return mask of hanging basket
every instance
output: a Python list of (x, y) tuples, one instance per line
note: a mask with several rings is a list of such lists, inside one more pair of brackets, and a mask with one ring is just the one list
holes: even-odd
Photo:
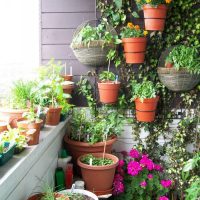
[(170, 90), (178, 92), (179, 91), (187, 91), (192, 89), (199, 83), (200, 79), (200, 75), (198, 74), (192, 74), (185, 69), (181, 69), (177, 71), (176, 69), (172, 68), (168, 68), (164, 67), (166, 58), (171, 51), (174, 47), (170, 47), (162, 53), (160, 58), (159, 61), (159, 66), (157, 70), (159, 78), (163, 85), (167, 87)]
[[(81, 63), (85, 65), (94, 66), (99, 66), (106, 65), (107, 61), (107, 55), (110, 50), (111, 49), (115, 49), (116, 47), (117, 46), (113, 43), (105, 43), (105, 41), (103, 40), (97, 40), (91, 41), (89, 45), (82, 42), (80, 42), (76, 41), (77, 38), (80, 32), (85, 26), (89, 25), (94, 27), (98, 25), (99, 24), (98, 20), (89, 20), (91, 21), (87, 21), (80, 25), (76, 30), (73, 36), (71, 47), (73, 51), (74, 54), (79, 61)], [(109, 25), (106, 26), (106, 31), (109, 31), (113, 36), (117, 34), (114, 28)]]

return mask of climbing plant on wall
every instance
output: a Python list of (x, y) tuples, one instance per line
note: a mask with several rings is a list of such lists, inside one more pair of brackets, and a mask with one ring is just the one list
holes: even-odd
[[(138, 148), (142, 149), (155, 158), (156, 161), (161, 161), (161, 157), (165, 154), (168, 158), (168, 162), (165, 163), (168, 172), (175, 182), (175, 187), (180, 199), (184, 198), (183, 193), (188, 186), (188, 182), (191, 177), (187, 177), (187, 182), (182, 176), (182, 169), (185, 162), (194, 154), (187, 151), (188, 144), (195, 144), (196, 151), (199, 151), (199, 138), (200, 132), (197, 126), (199, 122), (200, 96), (200, 86), (196, 86), (193, 90), (186, 92), (179, 93), (171, 92), (161, 84), (160, 91), (160, 100), (157, 120), (152, 123), (142, 123), (134, 120), (133, 125), (133, 133), (139, 142), (138, 144)], [(118, 58), (121, 64), (118, 68), (118, 72), (120, 76), (122, 84), (122, 90), (125, 94), (125, 98), (127, 107), (133, 109), (134, 105), (130, 101), (131, 97), (130, 90), (130, 80), (136, 79), (140, 81), (144, 80), (152, 80), (155, 84), (159, 82), (157, 71), (158, 63), (162, 52), (167, 48), (175, 45), (182, 44), (189, 46), (194, 46), (200, 49), (200, 42), (199, 38), (200, 32), (200, 2), (191, 0), (178, 0), (173, 1), (169, 9), (164, 32), (150, 32), (147, 51), (144, 65), (128, 65), (125, 63), (122, 51), (118, 51)], [(133, 22), (134, 24), (141, 23), (142, 19), (142, 13), (137, 9), (135, 1), (131, 0), (97, 0), (97, 7), (101, 13), (101, 19), (106, 20), (119, 32), (120, 28), (124, 26), (129, 22)], [(181, 108), (186, 109), (181, 112), (180, 122), (178, 126), (175, 130), (171, 131), (170, 124), (174, 118), (177, 118), (177, 109)], [(140, 128), (144, 127), (150, 132), (145, 141), (146, 145), (145, 149), (140, 136)], [(161, 146), (158, 142), (159, 137), (163, 137), (165, 139), (165, 143)]]

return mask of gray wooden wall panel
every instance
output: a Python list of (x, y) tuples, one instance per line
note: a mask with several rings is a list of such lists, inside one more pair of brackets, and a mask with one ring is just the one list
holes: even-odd
[(95, 8), (95, 0), (42, 0), (42, 12), (92, 12), (90, 11), (94, 12)]
[(42, 32), (42, 44), (70, 44), (72, 40), (73, 34), (75, 30), (76, 29), (43, 29)]
[(85, 21), (90, 20), (95, 18), (95, 13), (43, 13), (42, 16), (42, 28), (66, 28), (71, 29), (76, 28)]

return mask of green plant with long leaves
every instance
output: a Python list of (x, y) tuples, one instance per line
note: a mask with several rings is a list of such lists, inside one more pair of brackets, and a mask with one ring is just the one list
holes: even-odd
[(162, 4), (169, 4), (174, 0), (136, 0), (137, 5), (139, 9), (142, 9), (143, 6), (148, 4), (149, 5), (153, 6), (151, 7), (156, 7)]

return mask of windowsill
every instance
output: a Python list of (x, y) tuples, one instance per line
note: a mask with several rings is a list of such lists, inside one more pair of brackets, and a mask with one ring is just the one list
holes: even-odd
[(45, 128), (41, 131), (40, 136), (40, 141), (38, 145), (30, 146), (29, 146), (21, 153), (17, 155), (15, 155), (4, 165), (0, 167), (0, 191), (1, 197), (8, 196), (7, 192), (13, 190), (20, 182), (32, 168), (33, 166), (39, 159), (55, 139), (58, 135), (66, 129), (66, 125), (69, 119), (69, 116), (65, 121), (56, 126), (45, 126)]

